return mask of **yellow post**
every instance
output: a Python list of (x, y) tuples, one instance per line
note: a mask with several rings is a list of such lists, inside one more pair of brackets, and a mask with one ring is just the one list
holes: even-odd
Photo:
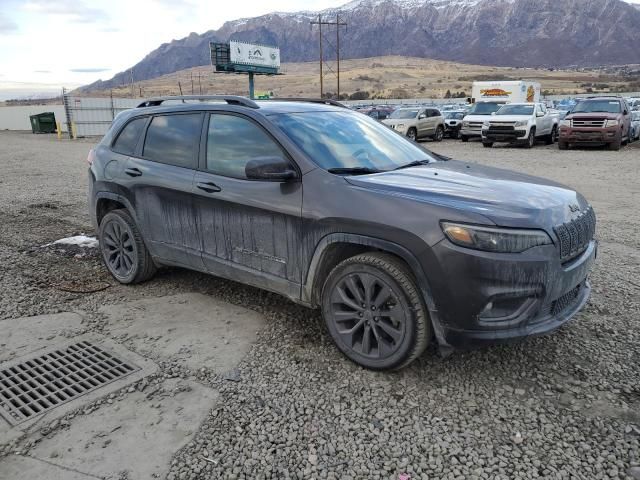
[(56, 122), (56, 124), (57, 136), (59, 140), (62, 138), (61, 124), (60, 122)]
[(75, 122), (72, 122), (71, 126), (72, 128), (72, 132), (71, 132), (73, 140), (77, 138), (77, 131)]

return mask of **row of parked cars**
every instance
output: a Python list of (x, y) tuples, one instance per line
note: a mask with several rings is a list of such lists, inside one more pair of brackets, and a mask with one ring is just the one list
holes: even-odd
[(549, 145), (557, 142), (560, 149), (567, 149), (574, 145), (589, 144), (602, 144), (613, 150), (619, 150), (621, 146), (640, 139), (640, 99), (627, 99), (617, 96), (600, 96), (578, 99), (569, 104), (560, 103), (556, 105), (543, 102), (506, 103), (502, 101), (484, 101), (465, 106), (453, 105), (440, 107), (420, 105), (396, 108), (389, 106), (371, 107), (361, 112), (379, 120), (397, 132), (413, 140), (430, 138), (438, 142), (447, 137), (468, 141), (473, 138), (481, 139), (483, 146), (489, 148), (500, 142), (519, 144), (532, 148), (539, 140)]

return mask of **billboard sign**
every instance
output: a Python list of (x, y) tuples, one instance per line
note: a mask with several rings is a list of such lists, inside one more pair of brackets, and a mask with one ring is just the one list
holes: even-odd
[(242, 42), (230, 41), (230, 62), (235, 64), (248, 65), (278, 69), (280, 66), (280, 53), (279, 48), (255, 44), (251, 44)]

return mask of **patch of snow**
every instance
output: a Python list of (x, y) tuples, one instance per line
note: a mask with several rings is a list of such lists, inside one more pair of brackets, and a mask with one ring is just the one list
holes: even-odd
[(60, 239), (53, 242), (43, 246), (60, 245), (74, 245), (85, 248), (95, 248), (99, 245), (98, 241), (95, 237), (91, 237), (83, 235), (77, 235), (79, 236), (74, 236)]

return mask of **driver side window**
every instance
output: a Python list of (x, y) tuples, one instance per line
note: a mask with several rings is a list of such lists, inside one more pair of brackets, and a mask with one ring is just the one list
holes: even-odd
[(219, 175), (236, 178), (246, 179), (245, 168), (249, 161), (263, 157), (279, 157), (285, 162), (289, 161), (281, 148), (261, 127), (250, 120), (239, 116), (224, 114), (211, 114), (209, 122), (206, 155), (206, 167), (208, 171)]

